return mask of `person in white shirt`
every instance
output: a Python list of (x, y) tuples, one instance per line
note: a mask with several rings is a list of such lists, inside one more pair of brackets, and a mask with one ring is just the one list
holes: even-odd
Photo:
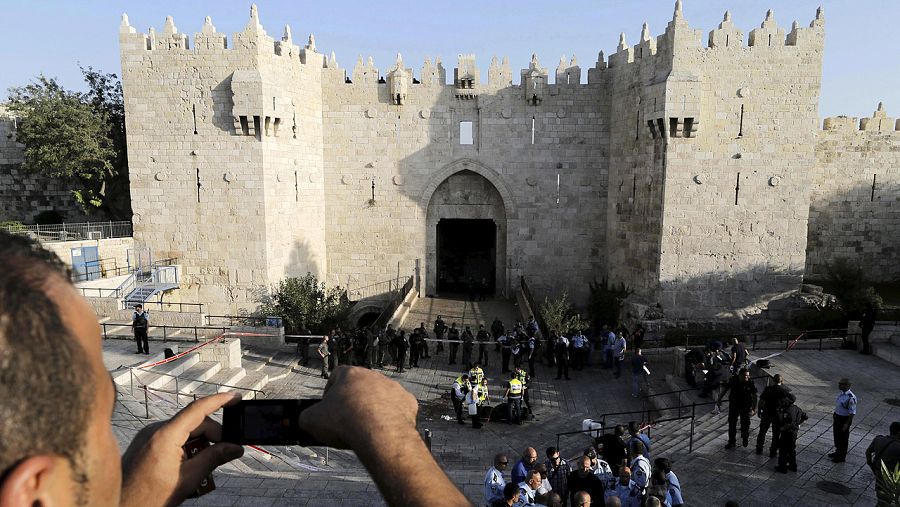
[(615, 366), (615, 377), (618, 378), (621, 376), (622, 365), (625, 359), (625, 353), (627, 348), (627, 344), (624, 333), (620, 332), (613, 346), (613, 354)]
[(503, 470), (505, 470), (509, 463), (507, 455), (499, 452), (495, 457), (493, 466), (488, 469), (484, 482), (484, 498), (486, 507), (491, 507), (494, 501), (503, 500), (503, 493), (506, 482), (503, 475)]
[(576, 331), (571, 338), (572, 352), (572, 368), (575, 370), (582, 370), (585, 363), (586, 349), (587, 343), (585, 337), (580, 331)]
[(552, 486), (548, 479), (548, 473), (546, 464), (542, 463), (537, 463), (534, 468), (541, 476), (541, 483), (537, 490), (537, 495), (542, 495), (548, 493), (552, 490)]
[(650, 481), (651, 467), (649, 460), (643, 455), (644, 449), (643, 441), (633, 440), (630, 446), (630, 455), (635, 456), (630, 463), (630, 468), (632, 471), (632, 480), (641, 488), (642, 492), (646, 490)]
[(519, 484), (520, 495), (519, 496), (519, 502), (515, 505), (518, 507), (529, 507), (534, 505), (537, 491), (540, 486), (542, 481), (540, 473), (536, 470), (530, 470), (526, 476), (526, 480)]

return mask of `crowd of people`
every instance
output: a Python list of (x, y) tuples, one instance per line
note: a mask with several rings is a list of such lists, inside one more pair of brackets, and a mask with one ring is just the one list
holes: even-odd
[(545, 453), (546, 459), (541, 461), (535, 448), (529, 447), (525, 449), (520, 459), (514, 463), (507, 477), (510, 461), (506, 454), (498, 452), (484, 479), (484, 504), (488, 507), (530, 507), (534, 506), (559, 507), (570, 505), (574, 507), (602, 506), (617, 507), (678, 507), (684, 505), (680, 482), (673, 470), (671, 461), (662, 457), (653, 460), (651, 456), (652, 442), (638, 422), (632, 420), (627, 427), (618, 424), (611, 432), (595, 437), (591, 445), (579, 456), (570, 462), (562, 457), (560, 449), (549, 447)]

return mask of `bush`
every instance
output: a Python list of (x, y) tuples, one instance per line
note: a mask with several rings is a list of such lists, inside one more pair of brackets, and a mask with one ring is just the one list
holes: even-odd
[(26, 230), (26, 226), (22, 222), (18, 221), (2, 221), (0, 224), (0, 230), (5, 231), (14, 232)]
[(286, 331), (290, 334), (294, 334), (305, 328), (316, 334), (326, 334), (343, 322), (349, 312), (351, 306), (346, 289), (337, 286), (328, 288), (324, 282), (319, 282), (314, 275), (308, 273), (302, 277), (290, 277), (280, 281), (262, 294), (258, 300), (258, 312), (262, 315), (277, 315), (282, 317)]
[(545, 323), (547, 327), (547, 331), (554, 330), (559, 333), (566, 333), (571, 330), (584, 330), (587, 324), (581, 317), (572, 307), (569, 302), (567, 293), (563, 292), (558, 298), (554, 299), (546, 297), (540, 309)]
[(620, 313), (625, 299), (634, 292), (623, 283), (617, 284), (609, 284), (608, 278), (604, 277), (600, 282), (594, 281), (589, 283), (590, 296), (589, 307), (589, 313), (592, 325), (595, 329), (599, 329), (604, 325), (609, 325), (612, 330), (617, 327)]

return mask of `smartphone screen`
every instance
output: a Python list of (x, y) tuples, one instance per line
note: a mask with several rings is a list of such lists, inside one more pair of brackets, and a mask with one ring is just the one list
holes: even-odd
[(289, 400), (245, 400), (223, 409), (223, 441), (245, 445), (292, 445), (315, 446), (324, 445), (299, 428), (299, 416), (302, 411), (321, 400), (315, 399), (300, 400), (293, 399)]

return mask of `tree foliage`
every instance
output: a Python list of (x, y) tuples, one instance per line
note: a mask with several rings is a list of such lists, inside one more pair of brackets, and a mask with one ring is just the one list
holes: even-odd
[(554, 330), (560, 333), (566, 333), (570, 331), (583, 330), (587, 324), (573, 308), (569, 302), (567, 293), (563, 292), (560, 296), (554, 299), (546, 296), (544, 301), (541, 305), (541, 314), (549, 331)]
[(24, 144), (24, 169), (29, 172), (65, 180), (73, 186), (76, 199), (87, 212), (103, 210), (113, 219), (131, 219), (128, 180), (123, 98), (121, 85), (115, 74), (104, 74), (89, 67), (81, 69), (89, 91), (79, 92), (65, 89), (54, 79), (41, 75), (25, 86), (10, 88), (8, 110), (21, 118), (17, 128), (17, 141)]
[(890, 502), (885, 504), (896, 507), (900, 507), (900, 465), (895, 464), (893, 470), (889, 470), (887, 465), (883, 459), (876, 466), (880, 465), (880, 474), (876, 472), (876, 494), (878, 499), (883, 502)]
[(608, 278), (604, 277), (600, 282), (594, 281), (589, 283), (590, 296), (589, 311), (592, 325), (598, 329), (603, 325), (607, 325), (614, 329), (617, 325), (624, 300), (634, 292), (623, 283), (615, 284), (610, 284)]
[(283, 318), (287, 333), (296, 333), (305, 327), (313, 333), (322, 334), (330, 332), (332, 328), (342, 323), (349, 312), (351, 306), (346, 289), (338, 286), (328, 288), (324, 282), (319, 282), (315, 275), (308, 273), (304, 276), (285, 278), (272, 286), (259, 299), (258, 312), (265, 315), (277, 315)]

